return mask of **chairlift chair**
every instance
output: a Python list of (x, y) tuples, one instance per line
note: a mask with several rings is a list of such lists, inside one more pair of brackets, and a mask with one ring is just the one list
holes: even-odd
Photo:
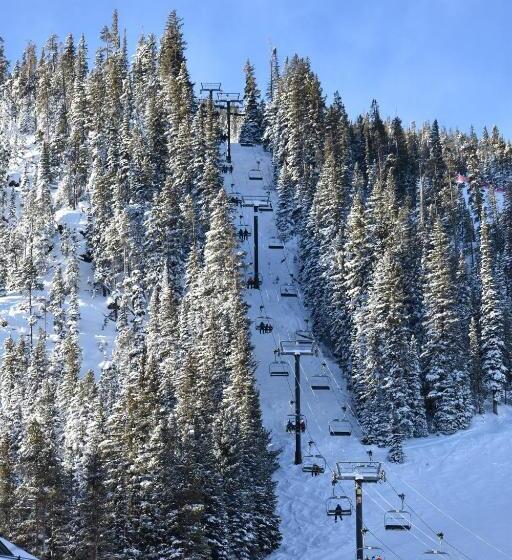
[(270, 249), (284, 249), (284, 244), (282, 240), (281, 240), (277, 237), (270, 237), (268, 245), (269, 250)]
[(249, 169), (248, 176), (249, 180), (263, 180), (263, 174), (261, 170), (259, 169), (251, 169), (250, 171)]
[[(297, 429), (297, 422), (296, 424), (297, 414), (288, 414), (285, 425), (285, 429), (287, 433), (294, 434)], [(304, 414), (299, 414), (299, 428), (302, 433), (306, 432), (307, 426), (307, 420)]]
[(349, 420), (343, 419), (334, 419), (329, 422), (329, 432), (331, 436), (351, 436), (352, 432), (352, 426)]
[(391, 510), (385, 513), (384, 520), (385, 530), (410, 530), (412, 526), (411, 521), (411, 515), (408, 511), (402, 510)]
[(282, 360), (280, 361), (274, 361), (269, 364), (269, 373), (271, 377), (288, 377), (290, 374), (290, 367), (287, 361)]
[(302, 472), (311, 473), (316, 471), (319, 475), (325, 472), (326, 464), (326, 460), (322, 455), (318, 454), (312, 454), (310, 455), (305, 455), (303, 458)]
[(252, 234), (252, 228), (250, 224), (242, 223), (241, 223), (236, 226), (236, 232), (238, 236), (241, 240), (245, 237), (250, 237)]
[(312, 331), (309, 327), (308, 323), (309, 323), (308, 319), (305, 320), (306, 326), (304, 329), (299, 329), (295, 331), (295, 332), (297, 339), (300, 339), (309, 341), (313, 341), (314, 337)]
[(247, 141), (242, 141), (240, 142), (240, 146), (245, 147), (252, 147), (254, 145), (253, 142), (246, 140)]
[(344, 495), (336, 495), (334, 494), (326, 500), (326, 510), (327, 516), (335, 516), (337, 506), (339, 505), (341, 509), (341, 516), (350, 516), (352, 513), (352, 505), (351, 501), (349, 497)]
[[(246, 283), (247, 288), (255, 287), (254, 286), (254, 282), (255, 278), (253, 274), (251, 274), (247, 276)], [(263, 277), (261, 273), (258, 273), (258, 284), (260, 288), (263, 282)]]
[(273, 210), (272, 204), (269, 197), (267, 199), (263, 204), (259, 205), (259, 212), (272, 212)]
[(283, 284), (280, 289), (280, 293), (281, 297), (298, 297), (298, 291), (296, 287), (294, 285), (290, 284)]
[(385, 513), (384, 520), (384, 525), (386, 530), (410, 530), (412, 526), (411, 519), (411, 513), (404, 508), (405, 494), (398, 494), (401, 501), (401, 505), (399, 509), (389, 511)]
[(242, 196), (240, 192), (236, 191), (237, 192), (233, 192), (229, 193), (228, 198), (228, 203), (237, 206), (241, 204), (242, 202)]
[(439, 540), (439, 548), (428, 550), (423, 553), (422, 557), (429, 556), (429, 557), (435, 555), (441, 555), (445, 557), (449, 557), (450, 555), (449, 553), (442, 550), (442, 544), (444, 539), (444, 535), (441, 531), (437, 536)]
[(326, 390), (326, 391), (331, 389), (329, 376), (324, 374), (320, 374), (311, 376), (311, 389), (314, 390)]
[(268, 316), (263, 315), (257, 317), (255, 321), (255, 328), (262, 334), (270, 334), (273, 330), (273, 323), (272, 319)]

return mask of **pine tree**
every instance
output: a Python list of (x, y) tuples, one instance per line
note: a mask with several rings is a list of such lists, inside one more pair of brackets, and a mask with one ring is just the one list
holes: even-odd
[(244, 68), (245, 76), (244, 103), (244, 116), (241, 127), (239, 140), (241, 144), (246, 143), (254, 144), (261, 143), (262, 135), (262, 116), (260, 102), (259, 103), (260, 93), (257, 87), (254, 68), (248, 60)]
[(481, 265), (480, 274), (482, 285), (480, 320), (481, 324), (481, 346), (483, 381), (486, 392), (492, 398), (493, 412), (497, 415), (498, 407), (505, 380), (504, 349), (503, 315), (495, 280), (493, 255), (489, 235), (489, 225), (484, 217), (481, 229)]

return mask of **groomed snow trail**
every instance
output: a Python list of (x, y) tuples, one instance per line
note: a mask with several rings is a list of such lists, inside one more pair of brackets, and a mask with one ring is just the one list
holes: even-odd
[[(336, 524), (326, 514), (326, 499), (332, 494), (331, 471), (339, 460), (366, 460), (366, 451), (359, 441), (360, 433), (353, 415), (349, 415), (355, 431), (351, 437), (331, 437), (327, 427), (331, 420), (342, 415), (341, 406), (349, 401), (344, 381), (336, 364), (320, 349), (318, 357), (302, 357), (301, 387), (302, 411), (307, 419), (307, 432), (303, 436), (303, 453), (307, 455), (307, 441), (315, 441), (315, 453), (323, 454), (327, 463), (326, 473), (314, 478), (294, 464), (294, 436), (285, 432), (286, 416), (292, 413), (293, 377), (270, 377), (268, 368), (280, 340), (294, 340), (296, 329), (305, 329), (308, 315), (302, 298), (280, 298), (280, 285), (291, 281), (291, 274), (297, 277), (296, 244), (288, 241), (284, 250), (268, 249), (269, 238), (278, 235), (273, 212), (259, 212), (259, 268), (264, 280), (260, 290), (246, 290), (255, 356), (258, 366), (256, 373), (265, 425), (272, 433), (273, 445), (281, 450), (280, 467), (276, 474), (283, 541), (281, 548), (271, 556), (272, 560), (348, 560), (355, 557), (355, 514)], [(364, 489), (364, 520), (369, 532), (365, 544), (382, 547), (384, 560), (396, 558), (404, 560), (421, 559), (423, 551), (436, 547), (435, 531), (444, 531), (446, 540), (462, 552), (446, 546), (450, 559), (482, 560), (512, 558), (510, 530), (512, 526), (512, 411), (504, 406), (499, 417), (477, 417), (469, 430), (449, 437), (432, 437), (408, 442), (405, 446), (406, 464), (393, 466), (385, 461), (386, 450), (373, 448), (374, 460), (382, 461), (389, 483), (367, 484)], [(244, 147), (232, 144), (233, 173), (225, 175), (225, 186), (229, 194), (234, 191), (244, 195), (264, 195), (272, 181), (272, 169), (269, 155), (260, 147)], [(400, 504), (394, 489), (405, 494), (416, 515), (412, 516), (413, 528), (410, 532), (385, 532), (383, 525), (384, 511), (397, 508)], [(312, 391), (310, 382), (312, 375), (319, 373), (324, 360), (331, 380), (331, 391)], [(234, 224), (253, 224), (253, 208), (237, 207), (233, 212)], [(270, 334), (260, 334), (256, 329), (256, 318), (262, 314), (272, 318), (275, 330)], [(253, 236), (241, 244), (249, 275), (253, 264)], [(354, 497), (353, 482), (337, 485), (337, 492)], [(249, 170), (258, 168), (258, 161), (263, 174), (263, 181), (249, 180)], [(274, 209), (277, 203), (275, 191), (270, 191)]]

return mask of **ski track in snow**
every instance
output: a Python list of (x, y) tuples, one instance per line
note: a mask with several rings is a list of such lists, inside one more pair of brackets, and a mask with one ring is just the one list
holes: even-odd
[[(259, 365), (256, 372), (265, 426), (272, 432), (273, 446), (282, 450), (276, 478), (283, 537), (282, 547), (271, 556), (271, 560), (347, 560), (355, 558), (355, 514), (336, 524), (326, 514), (326, 500), (332, 493), (330, 468), (335, 469), (336, 460), (367, 460), (366, 450), (359, 442), (356, 421), (350, 416), (354, 429), (352, 437), (331, 437), (328, 431), (328, 422), (342, 414), (341, 407), (348, 399), (345, 382), (337, 366), (323, 350), (318, 357), (301, 357), (302, 412), (307, 417), (308, 431), (303, 436), (303, 452), (307, 453), (308, 439), (315, 441), (328, 466), (324, 475), (313, 477), (294, 465), (294, 436), (285, 433), (286, 416), (293, 412), (290, 402), (293, 398), (293, 376), (270, 378), (268, 368), (279, 340), (292, 340), (296, 329), (305, 328), (307, 313), (300, 298), (280, 298), (279, 284), (290, 282), (290, 272), (297, 277), (296, 244), (294, 240), (285, 244), (285, 250), (268, 249), (268, 239), (278, 234), (272, 212), (259, 212), (259, 260), (263, 283), (261, 290), (246, 290), (255, 357)], [(501, 407), (500, 416), (476, 416), (469, 430), (450, 436), (434, 436), (405, 442), (406, 462), (402, 465), (389, 464), (385, 459), (387, 450), (373, 448), (374, 460), (382, 461), (388, 480), (399, 493), (403, 492), (414, 511), (436, 531), (443, 531), (447, 541), (462, 551), (465, 556), (444, 545), (450, 559), (480, 560), (512, 558), (510, 529), (512, 525), (512, 411), (510, 407)], [(367, 535), (366, 544), (383, 547), (383, 558), (410, 560), (423, 557), (423, 551), (437, 547), (435, 536), (415, 514), (412, 518), (413, 527), (410, 532), (384, 531), (384, 511), (399, 507), (400, 502), (389, 483), (364, 485), (364, 523), (372, 533)], [(246, 195), (262, 195), (272, 183), (272, 169), (269, 155), (260, 147), (244, 147), (232, 144), (233, 173), (225, 176), (225, 189)], [(334, 380), (332, 391), (313, 392), (310, 387), (310, 376), (320, 371), (322, 360), (326, 362)], [(258, 334), (253, 321), (261, 314), (259, 305), (264, 305), (264, 313), (274, 320), (273, 334)], [(253, 224), (253, 209), (237, 207), (233, 214), (235, 223)], [(251, 236), (240, 248), (246, 252), (245, 262), (251, 272), (253, 259), (253, 240)], [(248, 171), (257, 167), (257, 161), (261, 162), (264, 181), (248, 180)], [(353, 482), (346, 482), (336, 491), (354, 498)], [(504, 552), (499, 552), (459, 526), (457, 522)], [(441, 509), (441, 513), (420, 496), (417, 491)], [(271, 197), (275, 209), (277, 204), (276, 193), (272, 189)], [(386, 549), (377, 539), (381, 539), (392, 551)]]

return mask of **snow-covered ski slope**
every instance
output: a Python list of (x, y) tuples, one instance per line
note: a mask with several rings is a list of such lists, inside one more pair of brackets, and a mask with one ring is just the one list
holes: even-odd
[[(512, 558), (512, 409), (501, 406), (499, 417), (489, 415), (475, 418), (470, 430), (451, 436), (413, 440), (405, 444), (406, 462), (402, 466), (385, 462), (386, 450), (374, 448), (374, 460), (382, 461), (388, 482), (364, 485), (364, 522), (368, 529), (366, 544), (381, 547), (383, 559), (419, 560), (427, 549), (437, 548), (436, 532), (443, 531), (447, 543), (443, 547), (450, 559), (483, 560)], [(285, 432), (286, 416), (292, 413), (293, 377), (270, 377), (268, 368), (279, 341), (294, 339), (296, 329), (304, 329), (307, 311), (301, 298), (280, 298), (280, 284), (289, 282), (297, 270), (296, 247), (295, 242), (286, 242), (284, 250), (268, 249), (269, 238), (278, 235), (273, 212), (260, 212), (259, 217), (259, 260), (263, 283), (260, 290), (246, 290), (255, 356), (258, 363), (257, 376), (265, 425), (272, 432), (273, 444), (281, 449), (280, 468), (276, 474), (283, 539), (281, 548), (271, 556), (273, 560), (347, 560), (355, 558), (355, 514), (336, 524), (326, 514), (326, 500), (332, 493), (331, 470), (339, 460), (367, 460), (366, 449), (359, 442), (359, 431), (353, 415), (349, 417), (355, 428), (352, 437), (334, 437), (329, 435), (328, 422), (342, 414), (341, 406), (349, 401), (342, 375), (334, 363), (322, 349), (317, 357), (302, 357), (302, 411), (307, 419), (307, 431), (303, 436), (303, 452), (307, 454), (307, 441), (315, 441), (314, 452), (322, 454), (327, 462), (326, 473), (314, 478), (294, 465), (294, 436)], [(244, 147), (232, 144), (233, 173), (225, 176), (226, 189), (246, 195), (264, 195), (272, 181), (272, 170), (269, 155), (259, 147)], [(401, 506), (396, 493), (406, 493), (406, 504), (412, 512), (412, 531), (384, 531), (384, 512)], [(330, 391), (312, 391), (311, 377), (320, 371), (323, 360), (326, 364), (332, 387)], [(233, 212), (235, 223), (253, 224), (254, 209), (237, 207)], [(273, 319), (274, 329), (271, 334), (261, 334), (256, 330), (257, 316), (267, 315)], [(245, 261), (251, 272), (253, 260), (253, 241), (252, 236), (240, 246), (246, 253)], [(346, 482), (336, 488), (337, 493), (354, 497), (353, 482)], [(259, 160), (264, 181), (248, 180), (249, 171), (256, 168)], [(275, 192), (270, 192), (275, 207), (277, 202)], [(380, 551), (369, 552), (370, 559)]]

